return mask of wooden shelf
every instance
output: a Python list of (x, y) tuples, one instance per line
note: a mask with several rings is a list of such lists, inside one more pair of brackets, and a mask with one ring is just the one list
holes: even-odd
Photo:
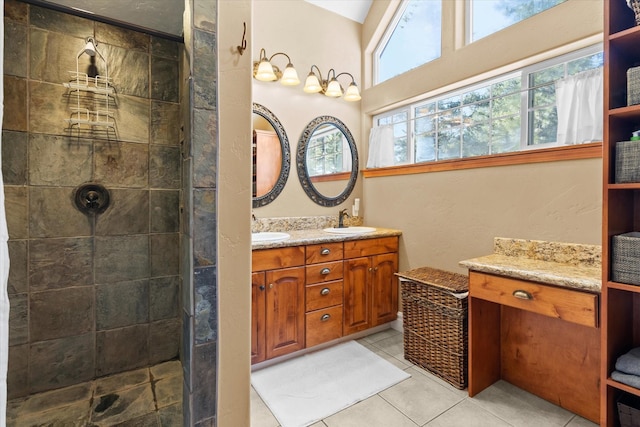
[(606, 385), (625, 392), (635, 395), (640, 397), (640, 389), (635, 388), (622, 383), (618, 382), (614, 380), (609, 377), (606, 381)]
[(613, 183), (607, 185), (607, 189), (612, 190), (640, 190), (640, 183)]
[(606, 285), (608, 289), (614, 289), (629, 292), (636, 293), (640, 293), (640, 286), (621, 283), (613, 282), (609, 281)]
[(640, 103), (639, 105), (635, 105), (616, 108), (609, 110), (608, 114), (610, 117), (623, 118), (634, 118), (636, 119), (640, 117)]

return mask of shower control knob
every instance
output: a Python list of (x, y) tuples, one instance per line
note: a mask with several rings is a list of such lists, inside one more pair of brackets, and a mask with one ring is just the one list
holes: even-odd
[(88, 215), (93, 215), (101, 213), (105, 211), (109, 205), (110, 199), (108, 190), (103, 186), (99, 184), (83, 184), (75, 190), (75, 203), (77, 208), (82, 212)]

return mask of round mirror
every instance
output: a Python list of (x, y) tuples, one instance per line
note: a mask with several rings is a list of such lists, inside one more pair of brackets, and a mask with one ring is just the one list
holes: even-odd
[(272, 202), (283, 190), (290, 171), (290, 150), (287, 135), (282, 125), (274, 114), (265, 107), (253, 102), (253, 139), (252, 143), (253, 153), (253, 208), (264, 206)]
[(358, 158), (357, 151), (353, 137), (344, 123), (332, 116), (320, 116), (309, 123), (304, 130), (299, 141), (297, 151), (297, 172), (302, 186), (306, 194), (317, 204), (328, 207), (337, 206), (346, 200), (353, 190), (357, 179), (358, 169)]

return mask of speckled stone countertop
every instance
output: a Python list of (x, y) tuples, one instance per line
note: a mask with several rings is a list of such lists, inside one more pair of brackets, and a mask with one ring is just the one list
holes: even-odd
[(321, 229), (314, 229), (286, 231), (290, 236), (290, 238), (282, 241), (270, 242), (256, 242), (252, 243), (252, 250), (285, 247), (332, 242), (348, 241), (394, 236), (399, 236), (402, 234), (400, 230), (381, 228), (377, 227), (375, 231), (359, 234), (334, 234), (326, 232)]
[(496, 237), (494, 241), (494, 254), (462, 261), (458, 264), (471, 270), (532, 281), (591, 292), (601, 292), (601, 247), (597, 245), (591, 245), (503, 238)]

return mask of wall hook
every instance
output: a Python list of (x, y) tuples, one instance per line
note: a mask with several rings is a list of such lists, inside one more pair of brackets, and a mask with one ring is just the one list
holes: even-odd
[(240, 54), (241, 55), (242, 55), (247, 46), (247, 42), (245, 38), (246, 34), (246, 22), (243, 22), (244, 29), (242, 39), (241, 44), (237, 46), (237, 49)]

